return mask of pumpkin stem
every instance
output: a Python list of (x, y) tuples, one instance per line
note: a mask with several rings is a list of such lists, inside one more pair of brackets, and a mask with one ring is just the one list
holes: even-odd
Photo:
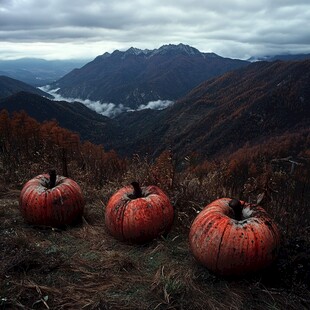
[(54, 186), (55, 188), (56, 182), (56, 170), (52, 169), (54, 170), (50, 170), (49, 173), (50, 179), (49, 183), (49, 187), (51, 190)]
[(142, 191), (140, 186), (138, 182), (132, 182), (131, 185), (133, 186), (134, 190), (133, 194), (134, 198), (134, 199), (139, 198), (140, 198), (144, 195), (142, 195)]
[(235, 215), (235, 219), (239, 221), (240, 219), (241, 221), (243, 217), (242, 215), (242, 211), (243, 207), (240, 201), (241, 200), (236, 199), (232, 199), (229, 203), (229, 205), (233, 210)]

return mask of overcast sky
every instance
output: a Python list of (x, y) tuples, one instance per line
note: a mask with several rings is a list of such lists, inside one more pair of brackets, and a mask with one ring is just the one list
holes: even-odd
[(72, 1), (60, 0), (0, 0), (0, 59), (28, 57), (38, 57), (48, 59), (84, 58), (90, 59), (107, 52), (111, 52), (116, 49), (125, 50), (132, 46), (143, 49), (153, 49), (169, 43), (175, 44), (182, 43), (190, 45), (204, 52), (213, 52), (226, 57), (246, 59), (254, 55), (258, 56), (288, 53), (310, 53), (310, 0), (184, 0), (76, 0)]

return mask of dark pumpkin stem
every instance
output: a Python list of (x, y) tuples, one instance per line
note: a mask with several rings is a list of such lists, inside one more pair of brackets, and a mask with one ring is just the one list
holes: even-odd
[(229, 203), (229, 205), (233, 210), (235, 215), (235, 219), (238, 220), (242, 220), (243, 217), (242, 214), (243, 205), (241, 204), (240, 200), (236, 199), (232, 199)]
[(56, 182), (56, 170), (52, 169), (54, 170), (50, 170), (49, 173), (50, 179), (49, 183), (49, 187), (51, 190), (54, 186), (55, 188)]
[(140, 198), (144, 195), (142, 195), (142, 191), (140, 186), (138, 182), (132, 182), (131, 185), (133, 186), (134, 190), (133, 194), (134, 198)]

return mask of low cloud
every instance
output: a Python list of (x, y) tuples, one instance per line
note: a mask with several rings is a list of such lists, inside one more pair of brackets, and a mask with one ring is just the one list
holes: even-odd
[(151, 101), (149, 102), (145, 105), (140, 105), (137, 110), (149, 109), (160, 110), (164, 109), (173, 104), (175, 102), (168, 100), (159, 100), (155, 101)]
[[(136, 111), (121, 104), (107, 103), (103, 103), (100, 101), (94, 101), (87, 99), (74, 98), (70, 98), (64, 97), (57, 93), (59, 88), (54, 89), (50, 89), (49, 85), (44, 86), (38, 88), (43, 91), (48, 93), (54, 97), (54, 101), (79, 102), (83, 104), (90, 109), (102, 115), (112, 118), (124, 112), (131, 112)], [(144, 105), (140, 105), (137, 109), (137, 111), (148, 109), (161, 110), (166, 108), (175, 102), (168, 100), (158, 100), (156, 101), (151, 101)]]
[(98, 113), (99, 114), (112, 118), (123, 112), (129, 111), (131, 109), (125, 106), (121, 104), (117, 105), (113, 103), (103, 103), (99, 101), (94, 101), (87, 99), (74, 98), (70, 98), (64, 97), (57, 93), (58, 89), (60, 88), (54, 89), (50, 89), (48, 85), (47, 86), (39, 87), (42, 90), (54, 96), (54, 101), (80, 102), (90, 109)]
[(120, 114), (120, 113), (128, 111), (130, 109), (121, 104), (117, 105), (116, 105), (113, 103), (102, 103), (98, 101), (94, 102), (89, 100), (85, 100), (84, 102), (80, 101), (83, 103), (89, 108), (102, 115), (113, 118), (114, 117)]

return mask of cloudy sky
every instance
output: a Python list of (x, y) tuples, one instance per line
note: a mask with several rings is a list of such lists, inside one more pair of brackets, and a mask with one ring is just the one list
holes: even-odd
[(261, 0), (257, 1), (243, 0), (147, 0), (76, 0), (72, 1), (60, 0), (0, 0), (0, 59), (11, 59), (25, 57), (38, 57), (48, 59), (93, 58), (106, 52), (111, 52), (116, 49), (125, 50), (132, 46), (143, 49), (151, 49), (158, 48), (162, 45), (171, 43), (176, 44), (181, 43), (188, 44), (204, 52), (214, 52), (222, 56), (245, 59), (254, 55), (258, 56), (288, 53), (310, 53), (310, 0)]

